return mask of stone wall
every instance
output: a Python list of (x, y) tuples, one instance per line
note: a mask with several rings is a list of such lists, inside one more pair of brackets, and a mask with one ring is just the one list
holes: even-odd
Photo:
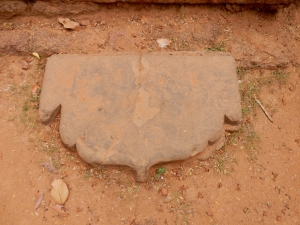
[[(178, 3), (197, 4), (222, 4), (220, 3), (226, 4), (224, 3), (233, 4), (284, 4), (288, 4), (295, 3), (298, 1), (296, 0), (42, 0), (40, 1), (47, 2), (58, 3), (65, 2), (63, 3), (80, 2), (88, 2), (105, 3), (124, 2), (145, 3)], [(32, 3), (38, 2), (34, 0), (11, 0), (9, 1)], [(6, 1), (1, 1), (4, 2)]]
[(226, 8), (229, 9), (239, 4), (245, 7), (252, 7), (252, 6), (267, 10), (272, 10), (275, 8), (288, 6), (288, 5), (293, 3), (297, 4), (299, 0), (4, 0), (0, 0), (0, 20), (2, 19), (6, 20), (15, 16), (23, 16), (27, 15), (33, 16), (40, 15), (44, 16), (49, 17), (60, 15), (66, 15), (87, 14), (99, 11), (102, 6), (98, 3), (116, 3), (120, 4), (133, 3), (162, 3), (198, 4), (226, 4)]

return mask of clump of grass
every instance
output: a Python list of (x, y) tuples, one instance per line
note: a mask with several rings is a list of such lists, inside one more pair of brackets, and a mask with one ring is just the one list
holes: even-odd
[(179, 38), (175, 37), (176, 38), (172, 38), (171, 41), (172, 49), (176, 51), (188, 51), (193, 50), (193, 48), (190, 44), (189, 41), (183, 38)]
[[(11, 96), (12, 100), (16, 101), (20, 106), (20, 112), (18, 116), (17, 114), (15, 119), (23, 124), (26, 129), (31, 129), (36, 128), (38, 124), (38, 120), (37, 111), (31, 109), (38, 109), (41, 90), (39, 87), (36, 92), (37, 93), (32, 93), (29, 89), (29, 85), (25, 83), (23, 83), (20, 85), (12, 84), (9, 88), (12, 94)], [(24, 128), (18, 127), (22, 129), (21, 130)]]
[(225, 46), (225, 45), (224, 41), (220, 41), (222, 42), (217, 42), (211, 47), (206, 48), (206, 50), (211, 51), (226, 51)]
[(260, 95), (262, 89), (266, 87), (271, 89), (273, 84), (286, 84), (289, 75), (287, 73), (280, 71), (273, 71), (269, 73), (255, 77), (250, 69), (248, 70), (242, 67), (237, 68), (238, 79), (241, 80), (239, 88), (242, 102), (242, 112), (243, 118), (241, 122), (241, 128), (236, 132), (226, 135), (226, 141), (225, 146), (214, 157), (214, 162), (215, 168), (218, 173), (222, 173), (226, 174), (230, 165), (229, 163), (232, 162), (237, 163), (237, 159), (233, 157), (232, 159), (227, 154), (227, 146), (231, 145), (235, 146), (239, 149), (245, 151), (247, 154), (247, 159), (252, 162), (261, 165), (259, 161), (258, 154), (259, 154), (258, 143), (260, 142), (260, 138), (251, 122), (252, 118), (255, 117), (255, 111), (259, 108), (254, 99)]
[(273, 77), (274, 77), (273, 79), (278, 82), (279, 85), (284, 85), (286, 84), (288, 79), (290, 75), (289, 73), (285, 73), (284, 71), (280, 70), (276, 70), (272, 72)]
[(43, 141), (42, 140), (40, 144), (39, 147), (40, 145), (40, 150), (46, 153), (51, 155), (51, 154), (55, 153), (58, 149), (56, 145), (54, 144), (50, 144), (47, 142)]
[(234, 133), (230, 138), (231, 143), (235, 143), (233, 144), (241, 149), (245, 149), (247, 153), (248, 157), (249, 160), (255, 162), (258, 160), (257, 155), (258, 154), (257, 145), (259, 143), (260, 139), (259, 135), (255, 132), (253, 125), (246, 122), (242, 122), (242, 124), (240, 130)]
[(212, 162), (214, 166), (214, 167), (218, 173), (227, 175), (233, 171), (234, 171), (234, 164), (238, 164), (238, 161), (235, 156), (232, 157), (228, 152), (226, 149), (226, 145), (227, 145), (225, 142), (225, 146), (221, 149), (218, 151), (216, 151), (212, 157)]
[(61, 168), (61, 164), (59, 158), (54, 158), (53, 160), (52, 158), (52, 163), (53, 165), (56, 169), (60, 169)]
[(105, 171), (105, 167), (100, 165), (90, 165), (86, 166), (84, 177), (86, 179), (93, 177), (98, 178), (102, 177)]
[(239, 81), (240, 80), (241, 80), (245, 77), (247, 73), (247, 69), (243, 67), (237, 67), (236, 69)]

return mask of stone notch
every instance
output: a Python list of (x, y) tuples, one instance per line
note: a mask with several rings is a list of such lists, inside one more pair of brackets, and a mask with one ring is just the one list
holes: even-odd
[(226, 53), (190, 52), (174, 52), (170, 53), (154, 53), (138, 55), (134, 54), (98, 55), (54, 55), (48, 58), (40, 100), (40, 107), (39, 112), (41, 120), (45, 123), (51, 123), (61, 110), (60, 135), (63, 142), (70, 150), (77, 150), (80, 157), (91, 164), (114, 165), (125, 165), (135, 169), (137, 181), (146, 181), (149, 167), (159, 163), (186, 159), (197, 154), (199, 159), (205, 159), (215, 150), (221, 148), (224, 144), (224, 130), (233, 131), (238, 129), (241, 118), (241, 106), (234, 58)]

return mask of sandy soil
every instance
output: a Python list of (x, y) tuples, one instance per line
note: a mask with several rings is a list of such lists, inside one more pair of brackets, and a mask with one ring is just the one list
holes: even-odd
[[(142, 6), (123, 4), (106, 6), (98, 13), (90, 14), (67, 15), (68, 17), (85, 25), (74, 31), (66, 31), (57, 21), (57, 17), (26, 16), (0, 21), (1, 42), (0, 75), (0, 224), (126, 224), (130, 225), (183, 224), (300, 224), (300, 183), (299, 172), (300, 152), (300, 72), (299, 68), (300, 46), (300, 7), (293, 5), (287, 8), (281, 8), (276, 12), (267, 12), (256, 9), (228, 9), (224, 6), (208, 6), (150, 5)], [(37, 112), (39, 93), (43, 78), (43, 74), (47, 56), (56, 53), (89, 53), (126, 51), (133, 52), (196, 50), (200, 49), (230, 51), (236, 59), (242, 99), (243, 118), (241, 130), (237, 133), (227, 134), (227, 145), (212, 156), (209, 160), (202, 162), (195, 157), (190, 160), (159, 165), (151, 169), (151, 177), (147, 183), (136, 183), (132, 172), (129, 168), (102, 166), (92, 167), (81, 161), (77, 154), (66, 149), (60, 142), (58, 129), (59, 117), (52, 125), (44, 126), (40, 123)], [(61, 214), (49, 206), (55, 202), (50, 197), (51, 182), (56, 178), (63, 178), (71, 192), (64, 206), (65, 214)], [(160, 49), (155, 41), (158, 37), (171, 39), (171, 44), (165, 49)], [(43, 167), (41, 163), (50, 161), (58, 169), (58, 174), (51, 173)], [(253, 98), (258, 98), (272, 117), (273, 124), (266, 116)], [(34, 211), (35, 204), (41, 192), (45, 195), (39, 207)], [(37, 51), (41, 56), (41, 61), (30, 54)], [(158, 173), (158, 168), (166, 168), (166, 173)]]

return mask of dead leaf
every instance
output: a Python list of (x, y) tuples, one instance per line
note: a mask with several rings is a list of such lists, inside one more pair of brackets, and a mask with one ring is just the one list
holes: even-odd
[(34, 52), (33, 51), (32, 55), (39, 59), (40, 59), (40, 57), (38, 53)]
[(52, 186), (51, 192), (51, 196), (55, 201), (57, 203), (61, 205), (63, 205), (67, 199), (69, 194), (69, 191), (67, 186), (65, 182), (61, 179), (56, 179), (52, 182), (51, 186)]
[(43, 199), (44, 193), (42, 192), (39, 196), (36, 202), (34, 209), (35, 210), (40, 206), (41, 202)]
[(60, 204), (52, 205), (52, 204), (49, 206), (61, 214), (66, 214), (66, 213), (63, 209), (63, 205), (58, 205)]
[(58, 172), (58, 171), (53, 165), (51, 162), (46, 162), (42, 163), (43, 168), (44, 167), (50, 172), (57, 174)]
[(165, 203), (169, 203), (173, 198), (169, 195), (165, 198), (164, 198), (163, 202)]
[(156, 42), (158, 43), (159, 47), (164, 48), (170, 44), (171, 43), (170, 40), (166, 39), (157, 39)]
[(69, 29), (73, 30), (77, 28), (79, 25), (80, 24), (74, 21), (72, 21), (68, 18), (58, 18), (58, 21), (63, 25), (65, 29)]

